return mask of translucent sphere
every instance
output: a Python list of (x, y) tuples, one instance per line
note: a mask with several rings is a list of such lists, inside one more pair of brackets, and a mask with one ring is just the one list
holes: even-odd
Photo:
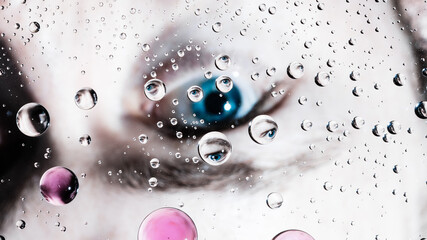
[(233, 82), (231, 78), (227, 76), (219, 76), (215, 81), (215, 83), (217, 90), (223, 93), (226, 93), (230, 91), (233, 87)]
[(187, 91), (187, 97), (188, 97), (190, 101), (194, 102), (198, 102), (202, 100), (204, 95), (202, 88), (198, 86), (191, 86)]
[(219, 132), (210, 132), (206, 134), (199, 140), (198, 145), (198, 151), (201, 158), (207, 163), (211, 165), (220, 165), (225, 163), (230, 157), (232, 151), (232, 147), (230, 143), (225, 135)]
[(276, 122), (270, 116), (266, 115), (260, 115), (256, 117), (249, 123), (249, 125), (248, 132), (253, 141), (259, 144), (265, 144), (270, 143), (274, 139), (276, 135), (278, 130), (278, 126)]
[(48, 203), (59, 206), (64, 205), (72, 201), (76, 196), (78, 191), (79, 185), (78, 180), (75, 174), (70, 170), (66, 168), (62, 167), (53, 167), (46, 171), (42, 176), (40, 180), (40, 187), (41, 193)]
[(312, 236), (305, 232), (300, 230), (287, 230), (280, 233), (273, 238), (273, 240), (314, 240), (314, 238)]
[(16, 123), (20, 131), (24, 134), (31, 137), (36, 137), (42, 135), (48, 128), (50, 123), (50, 119), (48, 111), (41, 105), (36, 103), (27, 103), (18, 110), (16, 117)]
[(231, 66), (231, 60), (229, 56), (228, 55), (220, 54), (215, 60), (215, 65), (218, 69), (223, 71), (227, 69)]
[(76, 94), (74, 99), (76, 104), (80, 109), (87, 110), (92, 109), (96, 104), (98, 100), (97, 94), (96, 93), (93, 89), (89, 88), (81, 88)]
[(147, 216), (142, 222), (139, 228), (138, 235), (138, 240), (185, 240), (196, 240), (198, 236), (197, 235), (197, 230), (195, 225), (191, 218), (187, 214), (180, 210), (173, 208), (161, 208), (154, 211)]
[(276, 192), (271, 192), (267, 197), (266, 202), (268, 207), (272, 209), (280, 208), (283, 202), (283, 198), (281, 194)]
[(165, 96), (166, 92), (166, 87), (162, 80), (156, 79), (152, 79), (148, 81), (147, 81), (144, 86), (144, 92), (147, 98), (153, 101), (158, 101), (162, 99)]
[(293, 62), (291, 63), (290, 63), (287, 69), (287, 73), (290, 78), (296, 79), (301, 78), (304, 74), (304, 67), (301, 63), (297, 62)]

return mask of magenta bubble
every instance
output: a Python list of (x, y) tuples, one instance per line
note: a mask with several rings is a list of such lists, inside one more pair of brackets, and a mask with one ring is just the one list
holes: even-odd
[(172, 208), (160, 208), (150, 213), (142, 222), (139, 228), (138, 236), (138, 240), (197, 240), (197, 230), (195, 225), (191, 218), (187, 214), (182, 211), (178, 209)]
[(314, 240), (314, 238), (312, 236), (305, 232), (300, 230), (287, 230), (280, 233), (273, 238), (273, 240)]
[(47, 170), (42, 176), (40, 180), (40, 187), (41, 193), (48, 203), (59, 206), (66, 204), (72, 201), (76, 196), (78, 191), (79, 185), (78, 180), (75, 174), (70, 170), (66, 168), (62, 167), (54, 167)]

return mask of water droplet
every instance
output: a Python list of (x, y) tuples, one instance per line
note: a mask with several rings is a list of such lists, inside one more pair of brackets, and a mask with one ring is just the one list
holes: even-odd
[(314, 240), (314, 238), (307, 233), (303, 231), (299, 230), (287, 230), (285, 231), (280, 233), (273, 238), (273, 240)]
[(387, 127), (387, 130), (392, 134), (396, 134), (401, 131), (402, 127), (400, 123), (394, 120), (392, 121), (391, 121)]
[(158, 128), (162, 128), (163, 126), (163, 122), (162, 121), (158, 121), (157, 124), (156, 124)]
[(326, 127), (328, 131), (333, 132), (337, 130), (339, 126), (339, 124), (337, 122), (333, 121), (329, 121)]
[(204, 73), (204, 77), (207, 79), (211, 79), (213, 75), (211, 71), (207, 71)]
[(323, 186), (326, 191), (328, 191), (332, 189), (333, 187), (333, 185), (329, 182), (325, 182)]
[(201, 158), (207, 163), (211, 165), (219, 165), (223, 164), (230, 158), (232, 150), (231, 144), (223, 133), (213, 131), (206, 134), (199, 140), (198, 145), (198, 151)]
[(123, 40), (127, 38), (127, 34), (125, 33), (121, 33), (119, 37), (120, 37), (121, 40)]
[(16, 123), (20, 131), (27, 136), (34, 137), (42, 135), (47, 129), (50, 123), (50, 119), (48, 111), (41, 105), (36, 103), (27, 103), (18, 110), (16, 117)]
[(406, 82), (406, 76), (400, 73), (398, 73), (398, 75), (397, 73), (393, 79), (394, 84), (398, 86), (403, 86)]
[(198, 102), (202, 100), (204, 95), (202, 88), (198, 86), (191, 86), (187, 91), (187, 97), (188, 97), (190, 101), (194, 102)]
[(416, 116), (422, 119), (427, 119), (427, 101), (421, 101), (416, 105), (415, 110), (415, 112)]
[(287, 73), (290, 78), (295, 79), (301, 78), (304, 74), (304, 67), (301, 63), (297, 62), (293, 62), (291, 63), (290, 63), (287, 69)]
[(325, 6), (325, 4), (323, 3), (319, 3), (317, 6), (317, 7), (319, 10), (323, 10)]
[(138, 240), (162, 240), (166, 239), (177, 240), (181, 240), (185, 239), (190, 240), (197, 240), (197, 230), (195, 225), (191, 218), (187, 214), (182, 211), (178, 209), (172, 208), (161, 208), (154, 211), (144, 218), (139, 228), (138, 235)]
[(271, 142), (276, 137), (278, 129), (278, 126), (276, 122), (270, 116), (266, 115), (260, 115), (256, 117), (249, 123), (249, 125), (248, 132), (253, 141), (259, 144), (267, 144)]
[(377, 124), (373, 127), (372, 132), (375, 136), (379, 137), (385, 133), (385, 129), (382, 125), (378, 124)]
[(176, 125), (178, 124), (178, 120), (175, 118), (171, 118), (170, 121), (171, 125), (175, 126)]
[(363, 126), (364, 126), (365, 122), (366, 121), (362, 118), (358, 116), (357, 116), (353, 118), (352, 123), (351, 123), (354, 128), (359, 129)]
[(76, 196), (78, 191), (79, 185), (78, 180), (75, 174), (70, 170), (66, 168), (62, 167), (53, 167), (46, 171), (42, 176), (40, 180), (40, 187), (41, 193), (48, 203), (59, 206), (66, 204), (72, 201)]
[(40, 28), (40, 24), (37, 22), (31, 22), (29, 25), (29, 30), (31, 33), (35, 33), (39, 32)]
[(268, 10), (268, 12), (272, 15), (274, 15), (276, 12), (276, 7), (275, 6), (271, 6)]
[(422, 71), (422, 75), (425, 77), (427, 77), (427, 68), (423, 68)]
[(233, 87), (233, 83), (232, 79), (227, 76), (221, 75), (223, 76), (219, 76), (215, 81), (216, 88), (221, 92), (224, 93), (230, 92)]
[(353, 95), (357, 97), (361, 96), (363, 93), (363, 88), (359, 87), (354, 87), (354, 89), (352, 91)]
[(221, 31), (222, 29), (222, 24), (221, 22), (217, 22), (213, 24), (212, 27), (213, 31), (217, 33)]
[(159, 167), (160, 166), (160, 162), (159, 159), (155, 158), (154, 158), (150, 160), (150, 166), (155, 169)]
[(348, 41), (350, 45), (354, 46), (356, 43), (356, 39), (354, 38), (350, 38)]
[(90, 145), (91, 141), (91, 137), (87, 134), (85, 134), (79, 138), (79, 141), (82, 146), (86, 146)]
[(19, 29), (20, 28), (20, 24), (19, 23), (15, 23), (15, 29)]
[(152, 187), (156, 187), (158, 185), (158, 181), (157, 178), (153, 177), (151, 177), (148, 181), (148, 182), (151, 188)]
[(142, 45), (142, 49), (145, 53), (146, 52), (150, 50), (150, 45), (146, 43)]
[(177, 51), (177, 55), (180, 57), (184, 57), (185, 55), (185, 51), (181, 49)]
[(276, 72), (276, 68), (274, 67), (270, 67), (266, 70), (266, 74), (269, 76), (273, 76)]
[(258, 7), (261, 12), (264, 12), (266, 9), (266, 4), (263, 3), (258, 6), (260, 7)]
[(396, 164), (393, 168), (393, 172), (397, 174), (400, 172), (400, 167), (397, 165)]
[(162, 99), (165, 96), (166, 92), (166, 87), (162, 80), (156, 79), (152, 79), (148, 81), (147, 81), (144, 86), (144, 92), (147, 98), (153, 101), (158, 101)]
[(268, 207), (272, 209), (275, 209), (281, 207), (282, 203), (283, 203), (283, 199), (281, 194), (276, 192), (271, 192), (267, 197), (266, 202)]
[(360, 72), (356, 71), (352, 71), (350, 74), (350, 78), (351, 80), (356, 81), (360, 79)]
[(76, 104), (80, 109), (87, 110), (91, 109), (97, 104), (98, 98), (96, 92), (91, 88), (82, 88), (84, 89), (80, 89), (76, 94), (74, 99)]
[(324, 87), (330, 84), (331, 83), (331, 79), (329, 74), (325, 72), (321, 72), (317, 73), (317, 74), (315, 78), (315, 83), (319, 86)]
[(139, 142), (142, 144), (146, 144), (148, 141), (148, 136), (145, 134), (140, 134), (138, 138)]
[(313, 124), (310, 120), (303, 120), (303, 122), (301, 124), (301, 128), (306, 131), (310, 130), (312, 128)]
[(298, 100), (299, 104), (304, 105), (307, 101), (308, 100), (307, 97), (303, 96), (301, 96)]
[(215, 65), (218, 69), (223, 71), (229, 68), (230, 65), (231, 67), (231, 60), (229, 56), (227, 55), (222, 55), (224, 54), (220, 55), (215, 59)]
[(26, 225), (26, 222), (23, 220), (21, 219), (16, 222), (16, 227), (20, 229), (24, 229)]

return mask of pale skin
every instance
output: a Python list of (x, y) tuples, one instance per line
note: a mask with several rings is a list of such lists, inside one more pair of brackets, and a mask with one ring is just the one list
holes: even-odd
[[(49, 112), (52, 124), (42, 138), (51, 139), (52, 157), (34, 156), (28, 162), (30, 168), (36, 160), (44, 170), (52, 166), (65, 166), (78, 176), (80, 187), (76, 198), (69, 204), (60, 207), (48, 204), (39, 193), (39, 174), (31, 177), (4, 219), (0, 234), (8, 239), (136, 239), (139, 225), (147, 214), (160, 207), (176, 207), (187, 213), (196, 224), (199, 239), (270, 239), (286, 229), (300, 229), (319, 239), (420, 239), (427, 236), (425, 174), (426, 167), (425, 122), (414, 114), (414, 107), (424, 96), (417, 91), (419, 80), (418, 60), (413, 54), (406, 30), (402, 31), (392, 3), (360, 2), (328, 2), (318, 8), (318, 2), (253, 1), (239, 2), (205, 1), (201, 2), (167, 1), (75, 2), (29, 1), (25, 4), (5, 1), (0, 17), (0, 29), (16, 60), (23, 64), (24, 86)], [(265, 91), (266, 100), (257, 113), (272, 116), (278, 125), (277, 136), (270, 144), (258, 145), (248, 136), (248, 122), (212, 129), (225, 134), (233, 147), (232, 157), (225, 164), (218, 166), (192, 163), (192, 157), (197, 156), (197, 140), (204, 134), (190, 133), (177, 140), (174, 128), (170, 134), (166, 133), (171, 117), (180, 118), (179, 114), (173, 115), (171, 110), (189, 108), (187, 96), (178, 94), (179, 87), (195, 85), (203, 80), (205, 71), (212, 71), (215, 76), (224, 74), (232, 76), (236, 88), (243, 92), (242, 101), (256, 102)], [(157, 67), (156, 74), (166, 84), (167, 94), (158, 107), (144, 96), (142, 85), (149, 80), (153, 65)], [(184, 174), (200, 174), (201, 178), (177, 175), (172, 177), (197, 182), (212, 171), (222, 175), (212, 177), (213, 181), (203, 186), (177, 186), (160, 172), (167, 172), (166, 166), (191, 169)], [(160, 160), (160, 167), (137, 179), (145, 185), (129, 187), (125, 175), (138, 175), (142, 167), (129, 164), (132, 158), (148, 163), (153, 156)], [(74, 94), (83, 87), (91, 87), (97, 92), (99, 100), (95, 108), (85, 111), (74, 104)], [(376, 123), (386, 127), (391, 120), (399, 121), (403, 129), (388, 142), (372, 134), (372, 128)], [(286, 73), (287, 65), (295, 61), (304, 64), (304, 77), (292, 80)], [(285, 200), (279, 209), (269, 209), (265, 201), (270, 192), (280, 192)], [(229, 55), (233, 63), (227, 71), (217, 70), (213, 61), (218, 54)], [(323, 88), (315, 84), (315, 76), (320, 71), (330, 73), (332, 82)], [(222, 171), (234, 164), (244, 164), (254, 170), (229, 173)], [(398, 72), (407, 76), (404, 86), (396, 86), (392, 79)], [(175, 71), (170, 67), (159, 67), (159, 62), (170, 63), (172, 57), (177, 60), (179, 69)], [(92, 139), (90, 146), (82, 147), (77, 139), (88, 133)], [(31, 21), (40, 22), (40, 30), (32, 36), (28, 26)], [(148, 177), (156, 176), (160, 185), (148, 191)], [(325, 127), (330, 120), (340, 123), (337, 131), (329, 132)], [(366, 123), (356, 130), (351, 123), (357, 115)], [(314, 126), (307, 132), (301, 129), (302, 120), (310, 120)], [(141, 145), (137, 139), (142, 132), (150, 137), (146, 145)], [(192, 47), (181, 59), (176, 53), (188, 45)], [(25, 229), (16, 228), (15, 223), (19, 218), (27, 222)], [(349, 76), (352, 71), (360, 71), (360, 78), (353, 82)], [(212, 30), (212, 24), (222, 22), (222, 30), (217, 33)], [(358, 98), (351, 92), (357, 86), (364, 90)], [(302, 106), (297, 100), (304, 95), (309, 100)], [(255, 82), (250, 76), (257, 71), (261, 76)], [(266, 69), (276, 67), (275, 73), (268, 76)], [(56, 221), (67, 228), (65, 232), (55, 225)], [(141, 50), (144, 43), (151, 45), (148, 51)], [(172, 103), (173, 98), (180, 98), (177, 108)], [(325, 181), (332, 185), (332, 189), (325, 191)], [(268, 13), (271, 6), (277, 7), (274, 14)], [(156, 124), (161, 120), (164, 125), (160, 130)], [(266, 11), (259, 10), (262, 3), (266, 4)], [(392, 170), (396, 164), (399, 168), (398, 174)]]

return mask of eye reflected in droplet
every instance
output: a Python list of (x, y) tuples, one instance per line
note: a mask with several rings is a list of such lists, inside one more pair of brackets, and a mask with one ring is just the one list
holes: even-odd
[(280, 233), (273, 238), (273, 240), (314, 240), (314, 238), (312, 236), (305, 232), (300, 230), (287, 230), (285, 231)]
[(202, 100), (204, 95), (202, 88), (198, 86), (191, 86), (187, 91), (187, 97), (188, 97), (190, 101), (194, 102), (198, 102)]
[(40, 187), (41, 193), (48, 203), (59, 206), (66, 204), (72, 201), (76, 196), (78, 191), (79, 185), (78, 180), (75, 174), (70, 170), (66, 168), (62, 167), (53, 167), (46, 171), (42, 176), (40, 180)]
[(330, 84), (331, 83), (331, 79), (329, 74), (325, 72), (321, 72), (317, 73), (317, 74), (315, 78), (315, 83), (319, 86), (324, 87)]
[(20, 131), (24, 134), (31, 137), (36, 137), (42, 135), (46, 131), (50, 124), (50, 119), (48, 111), (41, 105), (36, 103), (27, 103), (18, 110), (16, 117), (16, 123)]
[(150, 166), (155, 169), (159, 167), (160, 166), (160, 162), (159, 159), (155, 158), (154, 158), (150, 160)]
[(172, 208), (160, 208), (150, 213), (142, 222), (139, 228), (138, 235), (138, 240), (163, 240), (167, 239), (176, 240), (197, 240), (197, 230), (195, 225), (193, 221), (187, 214), (182, 211), (178, 209)]
[(283, 198), (281, 194), (276, 192), (271, 192), (267, 197), (266, 202), (268, 207), (272, 209), (280, 208), (283, 202)]
[(267, 115), (260, 115), (256, 117), (249, 123), (249, 125), (248, 132), (253, 141), (257, 143), (262, 145), (267, 144), (273, 141), (273, 140), (276, 136), (277, 135), (278, 127), (277, 123), (271, 117)]
[(228, 55), (220, 54), (215, 60), (215, 65), (218, 69), (223, 71), (227, 69), (231, 66), (231, 60), (229, 56)]
[(427, 101), (422, 101), (418, 103), (415, 108), (415, 113), (417, 116), (418, 117), (422, 119), (427, 119)]
[(221, 92), (224, 93), (230, 92), (233, 87), (233, 82), (231, 78), (227, 76), (221, 75), (223, 76), (219, 76), (215, 81), (216, 88)]
[(148, 182), (151, 188), (152, 187), (156, 187), (158, 185), (158, 181), (157, 178), (153, 177), (151, 177), (148, 181)]
[(397, 86), (403, 86), (405, 83), (407, 78), (406, 77), (404, 74), (398, 73), (398, 75), (397, 73), (393, 79), (394, 84)]
[(89, 146), (91, 142), (91, 137), (87, 134), (85, 134), (79, 138), (79, 141), (82, 146)]
[(295, 79), (301, 78), (304, 74), (304, 67), (301, 63), (297, 62), (293, 62), (291, 63), (290, 63), (287, 69), (287, 73), (290, 78)]
[(96, 93), (93, 89), (89, 88), (82, 88), (84, 89), (80, 89), (76, 94), (74, 99), (76, 104), (80, 109), (87, 110), (91, 109), (97, 104), (98, 98)]
[(147, 81), (144, 86), (144, 92), (147, 98), (153, 101), (158, 101), (162, 99), (165, 96), (166, 92), (166, 87), (162, 80), (156, 79), (152, 79), (148, 81)]
[(39, 32), (40, 28), (40, 24), (37, 22), (31, 22), (29, 25), (29, 30), (31, 33), (35, 33)]
[(138, 139), (141, 144), (146, 144), (148, 141), (148, 136), (145, 134), (140, 134), (138, 137)]
[(198, 152), (201, 158), (207, 163), (214, 166), (223, 164), (230, 158), (232, 150), (232, 146), (225, 135), (222, 133), (213, 131), (206, 134), (199, 140), (198, 145)]

